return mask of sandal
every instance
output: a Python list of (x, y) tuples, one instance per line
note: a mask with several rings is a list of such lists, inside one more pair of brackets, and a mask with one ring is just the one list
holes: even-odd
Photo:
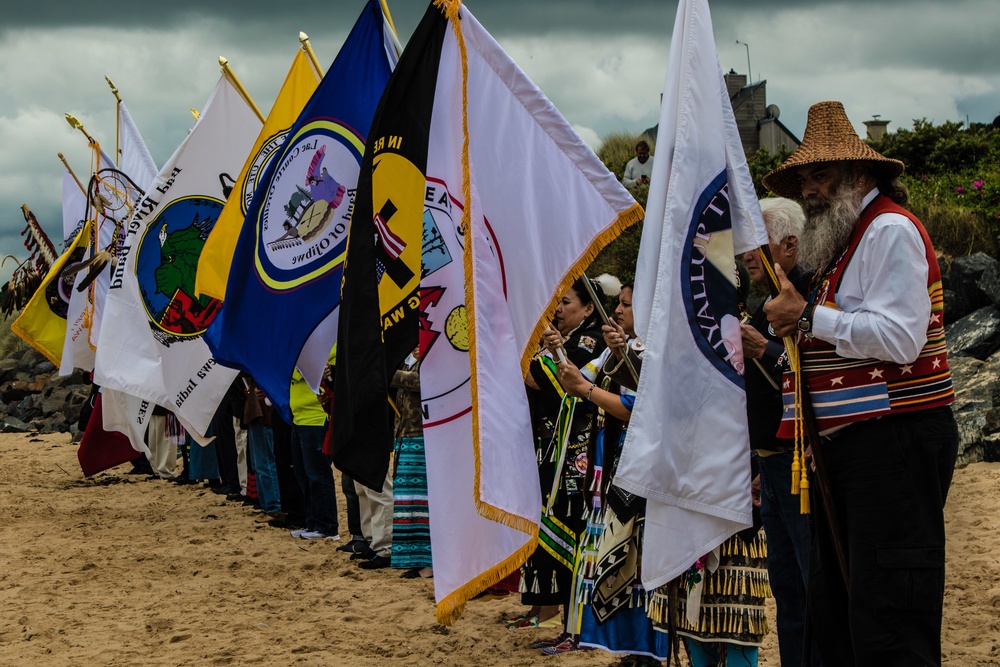
[(541, 649), (557, 645), (561, 643), (571, 636), (568, 632), (564, 632), (552, 639), (536, 641), (529, 646), (534, 649)]
[(568, 637), (556, 645), (543, 648), (542, 652), (547, 655), (556, 655), (567, 652), (581, 650), (578, 644), (578, 640), (571, 637)]

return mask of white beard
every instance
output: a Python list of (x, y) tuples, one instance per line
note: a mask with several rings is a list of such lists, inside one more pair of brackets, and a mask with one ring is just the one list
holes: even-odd
[(844, 179), (838, 186), (829, 200), (807, 199), (803, 205), (806, 216), (806, 221), (798, 246), (798, 259), (813, 270), (824, 270), (845, 250), (850, 236), (858, 222), (861, 211), (862, 195), (856, 189), (853, 182)]

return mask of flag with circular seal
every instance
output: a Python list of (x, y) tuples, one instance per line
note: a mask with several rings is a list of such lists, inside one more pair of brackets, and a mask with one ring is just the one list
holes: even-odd
[(359, 171), (372, 118), (396, 60), (391, 29), (377, 0), (369, 1), (330, 68), (286, 136), (281, 148), (269, 163), (253, 197), (233, 258), (225, 302), (205, 337), (219, 363), (249, 372), (286, 419), (290, 420), (289, 387), (295, 367), (316, 391), (337, 336), (337, 314), (349, 226), (353, 212)]

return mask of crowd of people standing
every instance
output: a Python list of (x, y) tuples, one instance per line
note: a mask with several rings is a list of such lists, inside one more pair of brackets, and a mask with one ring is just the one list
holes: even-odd
[[(745, 457), (755, 482), (746, 491), (755, 508), (753, 525), (697, 560), (675, 581), (649, 592), (641, 584), (645, 500), (615, 486), (615, 474), (639, 386), (644, 350), (632, 319), (632, 283), (607, 276), (579, 279), (564, 293), (525, 378), (541, 489), (538, 547), (518, 572), (479, 596), (486, 599), (519, 594), (525, 612), (506, 621), (511, 632), (551, 627), (554, 633), (531, 644), (546, 655), (598, 648), (619, 655), (619, 666), (657, 665), (682, 649), (694, 667), (755, 666), (767, 627), (763, 600), (776, 597), (780, 665), (939, 665), (944, 561), (943, 511), (957, 452), (957, 432), (949, 405), (953, 398), (943, 334), (941, 284), (932, 244), (920, 222), (905, 208), (906, 194), (897, 181), (903, 164), (876, 153), (859, 139), (838, 102), (813, 106), (802, 145), (763, 181), (778, 197), (761, 200), (769, 247), (744, 254), (744, 276), (767, 295), (770, 271), (781, 287), (744, 316), (742, 332), (750, 446)], [(297, 375), (292, 382), (292, 421), (286, 422), (248, 376), (237, 380), (212, 423), (213, 443), (206, 448), (191, 442), (166, 411), (156, 410), (148, 434), (150, 471), (182, 485), (203, 481), (231, 501), (254, 505), (263, 521), (299, 539), (337, 542), (365, 569), (397, 568), (411, 578), (433, 576), (419, 386), (419, 350), (414, 350), (393, 377), (396, 445), (392, 465), (380, 491), (341, 478), (350, 538), (341, 539), (328, 438), (329, 405)], [(641, 141), (633, 172), (653, 161)], [(795, 421), (813, 423), (804, 443)]]

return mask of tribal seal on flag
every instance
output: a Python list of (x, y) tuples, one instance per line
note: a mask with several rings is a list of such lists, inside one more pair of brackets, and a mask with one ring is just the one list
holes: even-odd
[(222, 302), (207, 296), (196, 297), (195, 292), (195, 280), (199, 258), (207, 237), (213, 227), (224, 204), (221, 200), (203, 196), (193, 196), (176, 199), (167, 204), (146, 228), (139, 242), (136, 273), (141, 299), (149, 319), (149, 324), (154, 336), (161, 344), (168, 346), (183, 339), (200, 336), (216, 316)]
[(349, 222), (353, 211), (355, 190), (346, 186), (357, 182), (364, 142), (352, 129), (326, 118), (306, 123), (283, 146), (270, 181), (262, 186), (267, 188), (268, 196), (260, 209), (255, 258), (256, 272), (267, 287), (275, 291), (292, 290), (336, 268), (343, 263)]
[(737, 290), (728, 184), (724, 170), (703, 191), (696, 205), (685, 246), (682, 262), (684, 303), (693, 335), (700, 351), (725, 377), (741, 387), (744, 363), (740, 333), (740, 316), (737, 305)]

